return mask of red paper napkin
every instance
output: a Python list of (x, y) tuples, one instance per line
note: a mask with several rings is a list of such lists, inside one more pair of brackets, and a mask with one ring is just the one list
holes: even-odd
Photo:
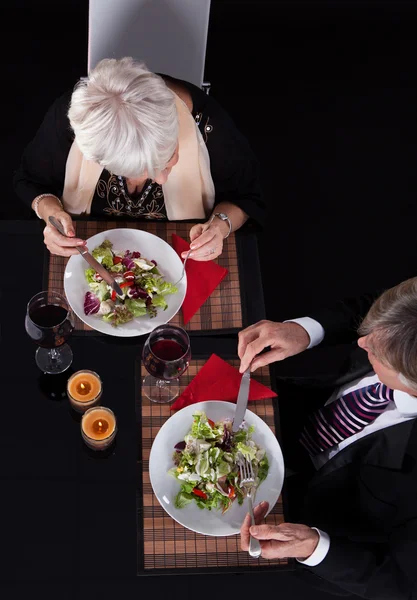
[[(211, 261), (194, 261), (191, 256), (186, 264), (187, 282), (187, 290), (182, 309), (184, 324), (187, 324), (196, 312), (204, 303), (227, 274), (228, 270)], [(172, 243), (177, 254), (181, 257), (182, 252), (188, 252), (190, 245), (184, 239), (173, 233), (172, 236)]]
[[(187, 406), (203, 401), (214, 400), (219, 400), (236, 403), (242, 376), (237, 369), (223, 360), (215, 354), (212, 354), (208, 360), (184, 391), (171, 406), (171, 410), (178, 410)], [(249, 394), (249, 401), (271, 398), (278, 396), (274, 391), (251, 378)]]

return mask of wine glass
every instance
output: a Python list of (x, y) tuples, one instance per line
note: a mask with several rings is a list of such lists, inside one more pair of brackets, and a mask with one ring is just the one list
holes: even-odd
[(143, 394), (153, 402), (162, 403), (171, 402), (179, 393), (179, 378), (188, 368), (191, 357), (190, 339), (186, 331), (179, 327), (167, 324), (156, 327), (150, 334), (144, 345), (142, 357), (144, 365), (149, 374), (143, 380)]
[(52, 291), (42, 291), (31, 298), (27, 306), (25, 325), (26, 331), (29, 336), (39, 347), (36, 353), (36, 363), (43, 372), (49, 374), (58, 374), (63, 372), (71, 365), (73, 358), (72, 350), (66, 343), (74, 328), (74, 316), (65, 298), (59, 293)]

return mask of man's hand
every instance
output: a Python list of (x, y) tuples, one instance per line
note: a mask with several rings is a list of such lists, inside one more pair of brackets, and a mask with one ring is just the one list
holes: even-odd
[(261, 556), (266, 559), (295, 558), (302, 560), (309, 558), (316, 548), (319, 541), (320, 537), (317, 531), (305, 525), (299, 524), (283, 523), (277, 526), (261, 524), (268, 511), (269, 506), (267, 502), (263, 502), (254, 508), (254, 513), (256, 525), (251, 527), (250, 514), (247, 515), (240, 530), (242, 550), (248, 551), (250, 538), (250, 534), (260, 541), (261, 548), (262, 552)]
[[(297, 354), (303, 351), (309, 346), (310, 340), (309, 334), (302, 326), (297, 323), (292, 322), (282, 323), (264, 320), (239, 332), (238, 355), (241, 360), (240, 371), (242, 373), (251, 365), (252, 372), (261, 367)], [(268, 346), (272, 349), (260, 356), (256, 356)]]

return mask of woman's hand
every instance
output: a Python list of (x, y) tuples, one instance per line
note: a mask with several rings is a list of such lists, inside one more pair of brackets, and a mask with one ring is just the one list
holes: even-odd
[(241, 547), (243, 551), (248, 551), (250, 538), (250, 534), (260, 541), (261, 548), (262, 552), (261, 556), (266, 559), (295, 558), (302, 560), (309, 558), (316, 548), (319, 541), (320, 537), (317, 531), (305, 525), (300, 524), (282, 523), (276, 526), (274, 525), (261, 524), (268, 511), (269, 506), (267, 502), (263, 502), (254, 508), (255, 526), (251, 526), (251, 520), (248, 514), (243, 523), (240, 531), (241, 537)]
[[(53, 254), (67, 257), (79, 253), (74, 246), (84, 246), (87, 242), (75, 237), (75, 232), (71, 216), (63, 210), (52, 197), (49, 203), (49, 198), (45, 198), (39, 206), (39, 213), (42, 218), (47, 224), (44, 230), (44, 242), (49, 251)], [(62, 225), (66, 234), (70, 239), (62, 235), (50, 224), (48, 220), (50, 216), (54, 216)]]
[[(190, 231), (190, 247), (192, 251), (190, 254), (190, 258), (197, 261), (206, 261), (216, 259), (222, 252), (224, 239), (229, 231), (228, 223), (216, 218), (210, 223), (197, 224), (192, 227)], [(181, 256), (184, 258), (187, 256), (188, 252), (183, 252)]]
[[(263, 320), (239, 332), (238, 337), (238, 355), (241, 360), (240, 371), (242, 373), (250, 366), (252, 372), (261, 367), (297, 354), (307, 349), (310, 343), (310, 337), (306, 330), (300, 325), (294, 322), (287, 322), (283, 323)], [(257, 356), (267, 347), (272, 348), (267, 352)]]

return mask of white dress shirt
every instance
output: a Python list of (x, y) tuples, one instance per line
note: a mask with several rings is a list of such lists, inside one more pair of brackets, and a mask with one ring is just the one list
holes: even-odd
[[(336, 445), (311, 458), (316, 469), (320, 469), (326, 462), (332, 458), (341, 450), (357, 440), (383, 428), (401, 423), (417, 417), (417, 398), (399, 390), (394, 390), (394, 400), (388, 404), (386, 410), (382, 413), (371, 423), (365, 426), (361, 431), (352, 435)], [(378, 376), (372, 371), (365, 376), (340, 388), (330, 397), (326, 404), (329, 404), (347, 393), (379, 382)], [(323, 340), (325, 332), (321, 324), (309, 317), (290, 320), (302, 326), (309, 333), (310, 341), (308, 348), (316, 346)], [(316, 566), (324, 559), (330, 549), (330, 538), (326, 533), (314, 527), (318, 531), (320, 538), (316, 549), (306, 561), (298, 561), (308, 566)]]

